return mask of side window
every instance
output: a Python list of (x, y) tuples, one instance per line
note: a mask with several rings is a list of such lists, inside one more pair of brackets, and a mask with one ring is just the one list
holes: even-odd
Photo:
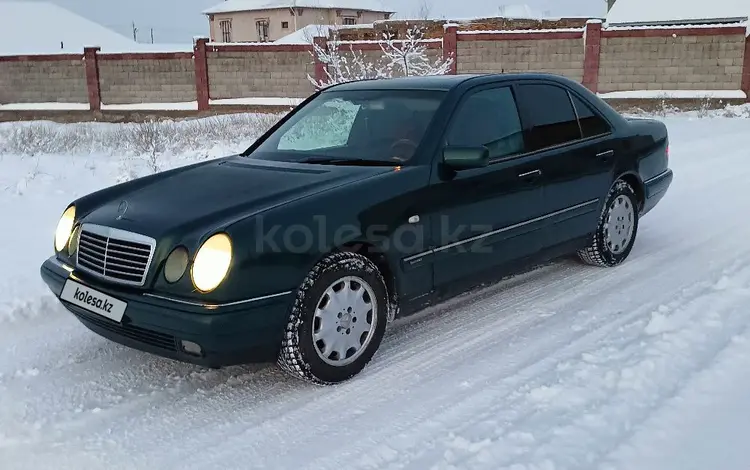
[(589, 105), (588, 105), (575, 95), (571, 94), (578, 116), (584, 138), (587, 138), (609, 133), (611, 130), (609, 124), (601, 117), (594, 112)]
[(581, 139), (581, 134), (577, 119), (568, 92), (564, 89), (556, 86), (541, 84), (519, 85), (519, 99), (528, 111), (531, 127), (529, 138), (530, 151), (535, 151), (563, 144)]
[(460, 106), (453, 118), (447, 137), (447, 144), (453, 146), (486, 146), (489, 150), (491, 159), (510, 156), (525, 152), (522, 128), (514, 97), (510, 86), (479, 91), (469, 96)]

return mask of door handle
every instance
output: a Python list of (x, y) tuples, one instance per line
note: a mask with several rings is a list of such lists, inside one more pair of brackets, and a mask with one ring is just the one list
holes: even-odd
[(519, 174), (518, 177), (524, 179), (532, 179), (542, 175), (542, 173), (539, 169), (531, 171), (525, 173)]
[(606, 161), (611, 157), (614, 155), (614, 150), (608, 150), (596, 154), (596, 157)]

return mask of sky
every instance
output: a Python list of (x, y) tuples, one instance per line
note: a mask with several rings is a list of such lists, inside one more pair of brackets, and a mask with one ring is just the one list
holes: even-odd
[[(138, 42), (151, 42), (151, 30), (153, 29), (154, 43), (191, 43), (193, 36), (208, 36), (208, 21), (201, 11), (220, 2), (220, 0), (52, 0), (59, 5), (129, 37), (133, 38), (133, 22), (138, 30), (136, 34)], [(475, 16), (497, 16), (503, 4), (516, 4), (523, 3), (544, 14), (558, 16), (603, 16), (606, 11), (606, 0), (515, 0), (494, 2), (490, 0), (384, 0), (387, 6), (396, 11), (398, 17), (417, 17), (422, 3), (427, 2), (431, 16), (438, 18), (463, 18)]]

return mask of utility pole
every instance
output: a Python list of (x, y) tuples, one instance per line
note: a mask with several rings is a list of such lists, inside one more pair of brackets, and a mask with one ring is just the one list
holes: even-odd
[(154, 30), (152, 27), (150, 30), (151, 43), (153, 44), (154, 42)]
[(137, 41), (137, 35), (138, 29), (136, 26), (135, 22), (133, 20), (132, 25), (133, 39), (136, 43)]

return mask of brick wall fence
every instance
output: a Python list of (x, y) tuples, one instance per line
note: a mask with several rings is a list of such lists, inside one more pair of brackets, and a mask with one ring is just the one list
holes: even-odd
[[(493, 31), (460, 30), (458, 25), (445, 25), (443, 37), (426, 41), (430, 57), (454, 57), (453, 73), (536, 71), (563, 74), (600, 93), (647, 90), (719, 90), (750, 93), (750, 38), (745, 25), (642, 28), (603, 28), (601, 22), (592, 20), (583, 27), (539, 30)], [(314, 60), (311, 45), (239, 44), (213, 44), (202, 38), (196, 42), (193, 52), (111, 54), (88, 47), (79, 55), (0, 56), (0, 103), (79, 103), (82, 108), (99, 112), (104, 104), (195, 102), (195, 110), (207, 111), (215, 104), (214, 100), (265, 97), (304, 98), (314, 90), (307, 76), (323, 77), (324, 65)], [(379, 54), (379, 45), (371, 41), (352, 41), (340, 47), (361, 50), (374, 58)], [(319, 44), (326, 45), (326, 38), (315, 38)]]

